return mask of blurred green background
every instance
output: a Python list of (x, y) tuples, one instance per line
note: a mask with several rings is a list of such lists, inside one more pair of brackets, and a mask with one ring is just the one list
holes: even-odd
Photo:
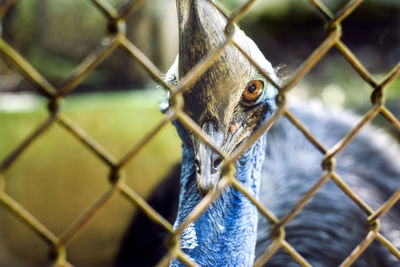
[[(3, 175), (6, 182), (6, 191), (58, 236), (92, 203), (109, 187), (107, 167), (68, 132), (56, 123), (34, 142)], [(118, 49), (64, 100), (63, 111), (118, 160), (163, 118), (158, 106), (166, 95), (123, 49)], [(72, 73), (75, 67), (93, 50), (100, 46), (107, 34), (107, 21), (99, 10), (89, 0), (20, 0), (1, 20), (1, 37), (21, 54), (55, 86), (61, 85)], [(257, 2), (248, 15), (240, 22), (240, 26), (252, 37), (275, 67), (284, 81), (324, 39), (324, 23), (318, 12), (305, 0), (270, 0)], [(379, 81), (400, 61), (400, 6), (397, 0), (365, 0), (357, 10), (343, 22), (343, 41)], [(46, 99), (0, 54), (0, 162), (48, 117)], [(363, 112), (370, 107), (369, 97), (372, 90), (336, 50), (332, 49), (294, 89), (293, 94), (301, 98), (317, 98), (327, 106), (350, 108), (356, 112)], [(68, 247), (68, 259), (77, 266), (110, 266), (124, 232), (135, 210), (132, 204), (118, 195)], [(178, 38), (174, 0), (149, 0), (127, 19), (127, 36), (165, 73), (176, 56)], [(168, 125), (126, 168), (127, 183), (141, 196), (146, 197), (180, 158), (180, 142), (172, 126)], [(29, 229), (6, 210), (0, 207), (0, 266), (41, 266), (47, 263), (48, 246)], [(387, 90), (388, 107), (399, 118), (400, 82), (398, 78)], [(247, 1), (241, 0), (220, 1), (230, 13)], [(348, 1), (338, 0), (324, 1), (332, 11), (336, 11)], [(123, 10), (129, 0), (108, 0), (116, 9)], [(390, 124), (376, 119), (376, 123), (391, 130)], [(0, 6), (8, 1), (0, 0)]]

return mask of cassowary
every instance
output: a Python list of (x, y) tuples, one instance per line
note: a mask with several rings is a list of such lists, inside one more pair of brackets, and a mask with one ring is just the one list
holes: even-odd
[[(278, 92), (233, 45), (228, 45), (220, 57), (209, 69), (184, 95), (184, 110), (219, 147), (228, 155), (249, 138), (276, 111), (275, 98)], [(235, 176), (245, 188), (279, 218), (289, 212), (307, 191), (315, 184), (322, 174), (321, 163), (324, 156), (283, 116), (269, 131), (258, 139), (235, 163), (236, 171)], [(259, 215), (256, 208), (248, 198), (232, 186), (226, 189), (217, 200), (212, 203), (200, 217), (186, 228), (179, 240), (179, 248), (200, 266), (251, 266), (258, 255), (262, 254), (271, 242), (270, 234), (271, 225), (264, 217)], [(313, 266), (338, 266), (367, 235), (366, 222), (368, 216), (332, 181), (328, 181), (285, 228), (285, 240), (290, 244)], [(383, 132), (368, 126), (363, 129), (356, 139), (336, 156), (337, 164), (335, 170), (358, 196), (375, 210), (400, 188), (399, 147)], [(178, 203), (178, 209), (174, 226), (178, 227), (206, 193), (214, 190), (220, 180), (223, 161), (220, 155), (204, 143), (179, 122), (175, 120), (174, 124), (182, 141), (182, 161), (179, 198), (167, 190), (156, 198), (159, 203), (167, 203), (172, 207)], [(179, 56), (165, 78), (174, 84), (208, 53), (225, 40), (225, 28), (227, 21), (208, 0), (177, 0), (179, 23)], [(349, 112), (340, 110), (326, 111), (317, 104), (293, 104), (289, 109), (325, 147), (333, 147), (360, 119)], [(143, 239), (135, 235), (143, 230), (132, 228), (130, 238), (126, 239), (117, 266), (135, 266), (146, 265), (145, 251), (151, 257), (147, 264), (152, 265), (158, 261), (153, 249), (162, 245), (161, 239), (139, 251), (152, 238), (145, 232)], [(375, 241), (352, 266), (400, 266), (399, 261), (380, 244)], [(380, 232), (398, 248), (400, 247), (400, 206), (398, 202), (382, 219)], [(234, 40), (272, 77), (277, 80), (272, 67), (254, 43), (239, 28), (235, 27)], [(267, 266), (298, 266), (291, 256), (281, 250), (268, 261)], [(173, 259), (170, 266), (185, 266), (179, 259)], [(175, 213), (170, 207), (165, 216)], [(177, 181), (173, 188), (179, 187)]]

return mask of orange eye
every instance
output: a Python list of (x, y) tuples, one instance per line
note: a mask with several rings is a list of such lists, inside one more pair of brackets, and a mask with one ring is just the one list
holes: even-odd
[(259, 80), (254, 80), (249, 82), (244, 91), (242, 97), (243, 95), (244, 100), (252, 102), (253, 101), (257, 100), (260, 96), (263, 90), (264, 86), (264, 85), (263, 81)]

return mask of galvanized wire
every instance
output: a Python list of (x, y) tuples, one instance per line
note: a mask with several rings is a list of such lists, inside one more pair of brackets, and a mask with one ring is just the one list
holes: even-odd
[[(108, 28), (109, 36), (105, 36), (97, 48), (78, 65), (71, 76), (58, 87), (51, 84), (15, 49), (0, 37), (0, 52), (13, 65), (37, 88), (38, 92), (47, 97), (49, 115), (45, 120), (0, 162), (0, 202), (5, 209), (14, 214), (48, 244), (53, 256), (52, 261), (56, 266), (69, 266), (66, 248), (72, 239), (77, 237), (115, 196), (120, 194), (130, 201), (170, 235), (167, 242), (169, 251), (157, 266), (166, 266), (172, 258), (178, 258), (190, 267), (198, 265), (180, 250), (178, 244), (180, 236), (188, 225), (196, 220), (207, 208), (227, 187), (232, 186), (242, 193), (256, 206), (258, 210), (272, 225), (271, 235), (272, 243), (268, 248), (255, 262), (255, 266), (261, 266), (266, 262), (281, 248), (302, 266), (311, 266), (285, 239), (285, 226), (302, 211), (309, 201), (325, 183), (331, 180), (367, 215), (366, 225), (368, 232), (364, 239), (343, 262), (341, 266), (350, 266), (374, 240), (378, 241), (400, 260), (400, 251), (379, 232), (379, 220), (400, 198), (400, 189), (378, 209), (373, 210), (354, 193), (335, 171), (335, 156), (352, 141), (371, 120), (380, 114), (400, 132), (400, 123), (385, 105), (386, 87), (400, 75), (400, 64), (396, 65), (380, 83), (375, 79), (341, 39), (342, 34), (341, 23), (355, 11), (362, 0), (351, 0), (335, 13), (331, 12), (320, 0), (309, 0), (310, 4), (325, 18), (326, 37), (284, 84), (278, 84), (237, 44), (232, 39), (235, 29), (231, 26), (245, 16), (256, 0), (249, 0), (230, 15), (223, 13), (223, 8), (212, 2), (227, 19), (226, 38), (217, 48), (210, 52), (183, 77), (181, 77), (176, 87), (164, 81), (164, 75), (152, 61), (126, 37), (126, 18), (142, 6), (144, 0), (130, 0), (119, 12), (105, 0), (91, 0), (93, 7), (99, 9), (112, 27)], [(43, 224), (5, 191), (7, 180), (3, 172), (54, 123), (59, 124), (105, 164), (109, 169), (110, 187), (58, 237)], [(101, 63), (118, 47), (125, 49), (131, 57), (143, 67), (154, 81), (170, 92), (170, 108), (164, 119), (121, 158), (117, 159), (60, 109), (63, 99), (73, 91)], [(129, 186), (125, 182), (124, 170), (131, 160), (170, 122), (177, 119), (224, 158), (222, 177), (215, 192), (208, 193), (192, 211), (181, 225), (176, 229)], [(276, 101), (278, 105), (278, 111), (231, 155), (224, 154), (189, 116), (183, 112), (183, 93), (191, 87), (196, 81), (219, 57), (228, 45), (234, 45), (279, 91)], [(304, 195), (287, 214), (279, 219), (243, 187), (235, 177), (234, 163), (280, 116), (286, 116), (294, 125), (324, 157), (321, 163), (323, 170), (321, 177)], [(371, 107), (354, 127), (338, 142), (333, 146), (328, 148), (310, 133), (295, 116), (286, 109), (286, 94), (294, 88), (298, 83), (332, 48), (336, 48), (349, 64), (365, 82), (371, 86)], [(0, 8), (0, 19), (4, 16), (13, 5), (18, 4), (16, 0), (7, 0)]]

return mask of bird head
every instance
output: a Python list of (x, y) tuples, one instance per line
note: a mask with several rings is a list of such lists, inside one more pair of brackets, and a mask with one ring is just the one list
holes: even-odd
[[(269, 117), (275, 109), (275, 98), (277, 91), (275, 87), (265, 79), (241, 52), (232, 44), (228, 44), (221, 55), (213, 64), (195, 83), (191, 88), (184, 93), (184, 112), (190, 116), (222, 151), (228, 155), (232, 152), (255, 131), (257, 127)], [(209, 0), (178, 0), (177, 4), (179, 27), (179, 54), (175, 63), (167, 75), (170, 80), (177, 80), (185, 75), (210, 52), (224, 42), (227, 38), (225, 30), (228, 21)], [(205, 193), (215, 189), (221, 174), (222, 158), (219, 154), (193, 134), (189, 132), (191, 142), (193, 147), (196, 167), (196, 180), (200, 192)], [(235, 25), (233, 39), (245, 51), (250, 55), (261, 68), (272, 77), (276, 77), (271, 65), (265, 58), (253, 41), (249, 38)]]

